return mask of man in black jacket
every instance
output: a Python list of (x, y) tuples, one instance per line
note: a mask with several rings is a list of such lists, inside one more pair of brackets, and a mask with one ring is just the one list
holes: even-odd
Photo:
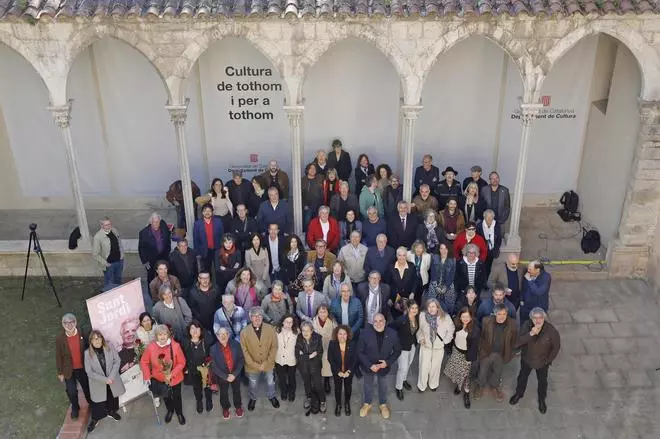
[(230, 223), (230, 228), (229, 233), (236, 237), (236, 242), (237, 246), (242, 252), (249, 248), (251, 244), (249, 241), (251, 235), (258, 232), (258, 228), (256, 220), (254, 218), (248, 217), (248, 210), (244, 204), (235, 205), (236, 216), (233, 217)]
[(384, 234), (379, 234), (376, 238), (376, 245), (369, 247), (364, 262), (364, 269), (365, 273), (371, 273), (372, 271), (376, 271), (381, 274), (382, 281), (388, 284), (389, 280), (388, 275), (390, 271), (389, 269), (396, 259), (395, 251), (392, 247), (388, 246), (388, 237)]
[(433, 159), (430, 154), (426, 154), (423, 158), (423, 162), (422, 166), (417, 167), (415, 172), (414, 179), (415, 193), (412, 195), (417, 195), (422, 184), (427, 184), (430, 188), (433, 195), (437, 197), (436, 188), (440, 181), (440, 175), (439, 168), (433, 165)]
[(150, 223), (139, 232), (138, 249), (139, 255), (141, 262), (147, 271), (147, 282), (150, 283), (154, 278), (156, 269), (155, 265), (157, 261), (162, 260), (169, 261), (169, 257), (171, 249), (171, 233), (166, 223), (159, 214), (154, 212), (150, 218)]
[(418, 222), (418, 215), (410, 214), (408, 204), (406, 201), (400, 201), (397, 205), (398, 214), (390, 217), (387, 222), (387, 228), (391, 245), (395, 249), (401, 246), (408, 248), (410, 247), (416, 238)]
[(190, 291), (188, 302), (194, 319), (198, 320), (207, 331), (213, 331), (214, 316), (215, 312), (222, 306), (221, 296), (212, 284), (210, 273), (206, 272), (200, 272), (197, 278), (197, 282)]
[(393, 329), (386, 327), (386, 320), (383, 314), (378, 313), (374, 317), (372, 326), (367, 326), (360, 336), (357, 349), (359, 362), (364, 375), (364, 394), (363, 405), (360, 411), (360, 417), (366, 417), (372, 406), (372, 397), (374, 389), (374, 378), (378, 385), (379, 409), (383, 418), (388, 420), (390, 413), (387, 403), (387, 376), (392, 366), (397, 360), (401, 352), (401, 349), (397, 333)]
[(178, 241), (176, 247), (170, 254), (170, 265), (169, 272), (178, 278), (181, 285), (181, 297), (188, 302), (190, 290), (196, 281), (201, 261), (197, 253), (194, 249), (190, 249), (188, 243), (187, 239), (183, 238)]

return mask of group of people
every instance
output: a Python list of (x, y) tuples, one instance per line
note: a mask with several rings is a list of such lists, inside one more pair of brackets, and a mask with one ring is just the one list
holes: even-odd
[[(141, 340), (144, 350), (139, 361), (145, 380), (164, 397), (168, 423), (176, 412), (179, 422), (184, 425), (180, 387), (185, 379), (192, 383), (199, 413), (213, 410), (211, 385), (217, 384), (224, 418), (230, 418), (230, 389), (236, 416), (243, 416), (241, 382), (248, 383), (248, 411), (255, 410), (259, 379), (265, 378), (269, 402), (278, 409), (281, 400), (295, 401), (297, 371), (305, 387), (305, 414), (326, 413), (326, 396), (334, 390), (336, 415), (350, 415), (353, 377), (363, 380), (362, 418), (370, 412), (377, 386), (379, 411), (384, 418), (389, 418), (387, 375), (396, 368), (395, 391), (400, 401), (414, 387), (408, 381), (409, 370), (418, 351), (417, 391), (437, 391), (443, 370), (466, 406), (489, 390), (498, 401), (503, 400), (502, 367), (520, 352), (521, 366), (515, 394), (508, 401), (515, 405), (524, 394), (530, 370), (537, 370), (539, 411), (546, 413), (547, 371), (560, 349), (559, 333), (547, 320), (551, 279), (540, 261), (531, 261), (524, 270), (515, 253), (498, 258), (510, 207), (509, 193), (494, 171), (485, 182), (477, 165), (461, 185), (456, 179), (457, 173), (450, 165), (441, 174), (428, 154), (415, 173), (415, 196), (410, 204), (402, 199), (402, 185), (386, 164), (374, 168), (365, 154), (359, 155), (351, 192), (351, 159), (338, 140), (333, 142), (331, 152), (320, 151), (303, 176), (304, 237), (294, 235), (287, 174), (273, 160), (264, 174), (247, 182), (238, 171), (227, 185), (215, 178), (208, 193), (195, 197), (202, 213), (192, 229), (192, 249), (184, 236), (171, 252), (172, 232), (157, 213), (139, 235), (139, 256), (146, 270), (150, 294), (145, 296), (146, 314), (140, 317)], [(123, 250), (119, 233), (106, 217), (94, 239), (94, 258), (104, 270), (104, 284), (120, 284)], [(83, 380), (84, 372), (78, 362), (69, 369), (80, 372), (64, 380)], [(116, 408), (108, 403), (105, 411), (115, 418)], [(108, 387), (107, 400), (122, 389)]]

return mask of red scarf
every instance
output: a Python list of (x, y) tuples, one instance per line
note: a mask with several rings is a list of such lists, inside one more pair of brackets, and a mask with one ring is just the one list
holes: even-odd
[(223, 246), (220, 252), (221, 264), (225, 265), (229, 262), (229, 258), (234, 254), (236, 250), (236, 246), (233, 244), (231, 250), (228, 250)]

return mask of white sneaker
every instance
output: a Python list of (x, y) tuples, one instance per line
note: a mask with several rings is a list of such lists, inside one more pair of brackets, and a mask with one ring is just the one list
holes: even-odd
[(154, 400), (154, 404), (156, 408), (160, 407), (160, 399), (159, 397), (155, 397)]

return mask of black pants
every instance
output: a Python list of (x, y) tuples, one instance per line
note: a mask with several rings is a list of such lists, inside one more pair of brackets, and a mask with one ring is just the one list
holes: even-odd
[(295, 379), (296, 366), (291, 366), (275, 364), (275, 371), (279, 385), (280, 391), (283, 396), (295, 395), (296, 389), (296, 377)]
[(91, 406), (91, 401), (87, 374), (84, 369), (74, 369), (70, 378), (65, 380), (65, 386), (66, 392), (71, 404), (73, 411), (79, 411), (80, 407), (79, 408), (78, 396), (77, 383), (80, 383), (87, 401)]
[[(342, 404), (349, 405), (352, 392), (352, 386), (353, 374), (351, 373), (348, 377), (344, 378), (334, 375), (334, 382), (335, 398), (337, 406)], [(344, 398), (342, 401), (342, 384), (344, 389)]]
[(216, 251), (211, 249), (207, 249), (206, 256), (202, 258), (201, 259), (201, 263), (202, 267), (200, 267), (202, 271), (205, 271), (209, 273), (209, 274), (213, 274), (214, 271), (213, 266), (215, 252)]
[(203, 393), (207, 401), (212, 401), (212, 392), (210, 388), (202, 389), (202, 379), (200, 374), (194, 375), (193, 373), (192, 377), (192, 385), (194, 394), (196, 401), (202, 401)]
[(164, 398), (164, 402), (168, 412), (176, 412), (177, 415), (182, 415), (182, 407), (181, 388), (182, 384), (180, 383), (172, 387), (171, 395)]
[(326, 400), (322, 377), (319, 369), (316, 373), (311, 373), (301, 370), (301, 374), (303, 381), (306, 397), (311, 399), (311, 411), (318, 414), (320, 403), (325, 402)]
[(114, 396), (109, 385), (106, 385), (107, 391), (106, 397), (106, 401), (98, 402), (91, 402), (91, 415), (92, 421), (98, 421), (106, 417), (108, 414), (117, 412), (119, 406), (118, 397), (114, 397)]
[(218, 379), (219, 384), (220, 402), (223, 409), (227, 410), (231, 407), (229, 399), (229, 390), (231, 386), (233, 397), (234, 406), (236, 409), (242, 407), (242, 403), (240, 387), (240, 380), (237, 376), (234, 381), (230, 383), (230, 382), (220, 379)]
[[(521, 397), (524, 396), (528, 381), (529, 376), (532, 370), (532, 369), (521, 357), (521, 366), (517, 381), (516, 394)], [(548, 381), (547, 381), (549, 365), (538, 369), (535, 369), (538, 383), (538, 401), (545, 401), (547, 393)]]

